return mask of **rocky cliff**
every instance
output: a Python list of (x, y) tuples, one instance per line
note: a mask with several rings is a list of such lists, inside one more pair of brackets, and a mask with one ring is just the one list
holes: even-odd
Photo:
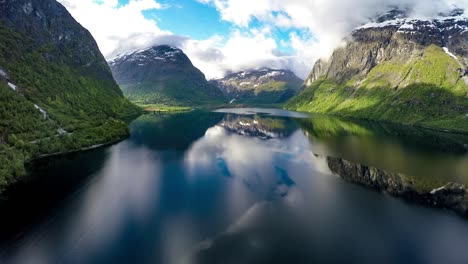
[(346, 40), (346, 46), (336, 49), (328, 61), (321, 60), (317, 61), (314, 68), (305, 83), (308, 88), (288, 103), (287, 108), (313, 112), (330, 113), (347, 116), (352, 116), (369, 119), (382, 120), (459, 131), (468, 132), (468, 44), (468, 20), (463, 10), (458, 9), (448, 14), (441, 14), (435, 19), (417, 19), (409, 18), (405, 10), (393, 10), (369, 23), (356, 28)]
[(145, 104), (163, 104), (176, 105), (199, 106), (205, 104), (219, 104), (223, 102), (224, 98), (221, 92), (214, 86), (208, 83), (203, 73), (193, 65), (188, 57), (179, 49), (173, 46), (165, 45), (160, 45), (146, 49), (119, 56), (109, 62), (114, 76), (126, 96), (131, 100)]

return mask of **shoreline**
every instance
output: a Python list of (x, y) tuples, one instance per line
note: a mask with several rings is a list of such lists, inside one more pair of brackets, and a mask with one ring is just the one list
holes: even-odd
[(77, 153), (89, 151), (101, 148), (113, 145), (123, 141), (129, 138), (129, 135), (125, 136), (127, 137), (123, 137), (111, 141), (99, 144), (97, 144), (87, 147), (84, 148), (67, 151), (53, 153), (40, 155), (32, 159), (25, 161), (25, 165), (29, 164), (33, 162), (39, 161), (39, 160), (48, 158), (64, 156), (70, 154), (75, 154)]
[(430, 130), (443, 133), (463, 135), (468, 135), (468, 131), (456, 130), (450, 130), (452, 129), (433, 127), (415, 124), (403, 123), (384, 120), (373, 119), (356, 117), (354, 116), (334, 114), (332, 113), (325, 113), (311, 112), (281, 108), (284, 110), (292, 111), (302, 113), (314, 115), (320, 115), (333, 117), (340, 118), (351, 121), (362, 121), (375, 122), (387, 124), (404, 126), (423, 129)]

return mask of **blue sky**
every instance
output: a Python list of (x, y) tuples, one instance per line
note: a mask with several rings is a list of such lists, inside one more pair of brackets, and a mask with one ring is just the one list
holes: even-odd
[[(232, 24), (222, 20), (217, 10), (213, 6), (204, 4), (194, 0), (180, 0), (176, 1), (172, 0), (163, 0), (158, 2), (165, 6), (164, 9), (143, 11), (144, 16), (155, 21), (161, 29), (169, 30), (175, 34), (189, 36), (195, 39), (200, 40), (206, 39), (216, 34), (223, 36), (228, 36), (231, 30)], [(128, 0), (119, 0), (122, 2), (128, 2)]]
[[(232, 23), (222, 19), (219, 12), (213, 4), (205, 4), (195, 0), (160, 0), (159, 3), (164, 7), (161, 9), (155, 9), (143, 11), (143, 15), (147, 18), (155, 21), (159, 28), (170, 31), (175, 34), (183, 36), (188, 36), (193, 39), (198, 40), (202, 40), (207, 39), (215, 35), (221, 36), (225, 42), (231, 33), (236, 30), (247, 33), (252, 29), (260, 29), (265, 25), (254, 17), (247, 27), (240, 27)], [(289, 40), (289, 36), (293, 31), (297, 34), (304, 34), (301, 30), (277, 28), (272, 28), (270, 36), (274, 38), (278, 46), (278, 50), (285, 54), (294, 54), (293, 50), (289, 45), (285, 45)], [(129, 0), (119, 0), (120, 5), (128, 4)]]

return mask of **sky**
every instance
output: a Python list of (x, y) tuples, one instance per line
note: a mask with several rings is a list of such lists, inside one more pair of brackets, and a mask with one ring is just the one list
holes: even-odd
[(468, 9), (468, 0), (56, 0), (66, 7), (75, 19), (91, 32), (104, 56), (109, 60), (119, 55), (156, 45), (169, 44), (176, 46), (186, 53), (194, 65), (204, 72), (207, 79), (220, 78), (231, 72), (263, 68), (290, 69), (302, 78), (306, 78), (318, 58), (327, 59), (335, 48), (344, 44), (343, 40), (354, 28), (369, 21), (374, 17), (396, 6), (410, 10), (411, 15), (415, 17), (432, 17), (456, 7)]

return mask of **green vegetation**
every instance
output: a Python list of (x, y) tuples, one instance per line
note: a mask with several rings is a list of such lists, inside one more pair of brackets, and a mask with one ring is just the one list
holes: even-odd
[(372, 69), (362, 83), (355, 83), (353, 79), (343, 84), (324, 78), (315, 82), (300, 94), (289, 101), (286, 106), (287, 109), (319, 113), (327, 113), (342, 116), (349, 116), (366, 119), (387, 121), (461, 132), (468, 132), (468, 91), (467, 86), (457, 69), (461, 67), (458, 61), (448, 55), (439, 47), (432, 45), (425, 49), (423, 53), (406, 62), (402, 62), (397, 59), (381, 63)]
[[(109, 142), (125, 137), (130, 133), (125, 120), (140, 113), (140, 109), (126, 100), (112, 78), (108, 67), (100, 57), (91, 56), (87, 53), (82, 54), (82, 59), (90, 62), (87, 66), (81, 66), (69, 55), (77, 53), (72, 47), (60, 48), (51, 43), (39, 46), (30, 37), (7, 28), (0, 24), (0, 66), (8, 71), (12, 83), (18, 86), (17, 91), (11, 89), (0, 78), (0, 191), (26, 173), (24, 163), (43, 155), (71, 151)], [(38, 105), (48, 113), (47, 119), (33, 104)]]
[(299, 83), (289, 84), (283, 81), (270, 81), (270, 82), (263, 84), (253, 88), (249, 87), (244, 88), (240, 85), (240, 91), (236, 99), (236, 103), (251, 105), (262, 105), (281, 104), (283, 103), (295, 95), (298, 88), (301, 84)]
[[(159, 82), (150, 82), (128, 85), (121, 85), (121, 88), (125, 96), (130, 100), (139, 104), (154, 104), (172, 106), (201, 107), (202, 106), (219, 105), (225, 103), (223, 98), (210, 95), (200, 87), (193, 82), (175, 78), (174, 79), (170, 79)], [(208, 87), (213, 90), (218, 88)]]
[(185, 112), (194, 110), (190, 107), (178, 106), (173, 106), (161, 104), (141, 104), (137, 102), (134, 103), (143, 109), (147, 112), (155, 112), (159, 113), (170, 112)]

